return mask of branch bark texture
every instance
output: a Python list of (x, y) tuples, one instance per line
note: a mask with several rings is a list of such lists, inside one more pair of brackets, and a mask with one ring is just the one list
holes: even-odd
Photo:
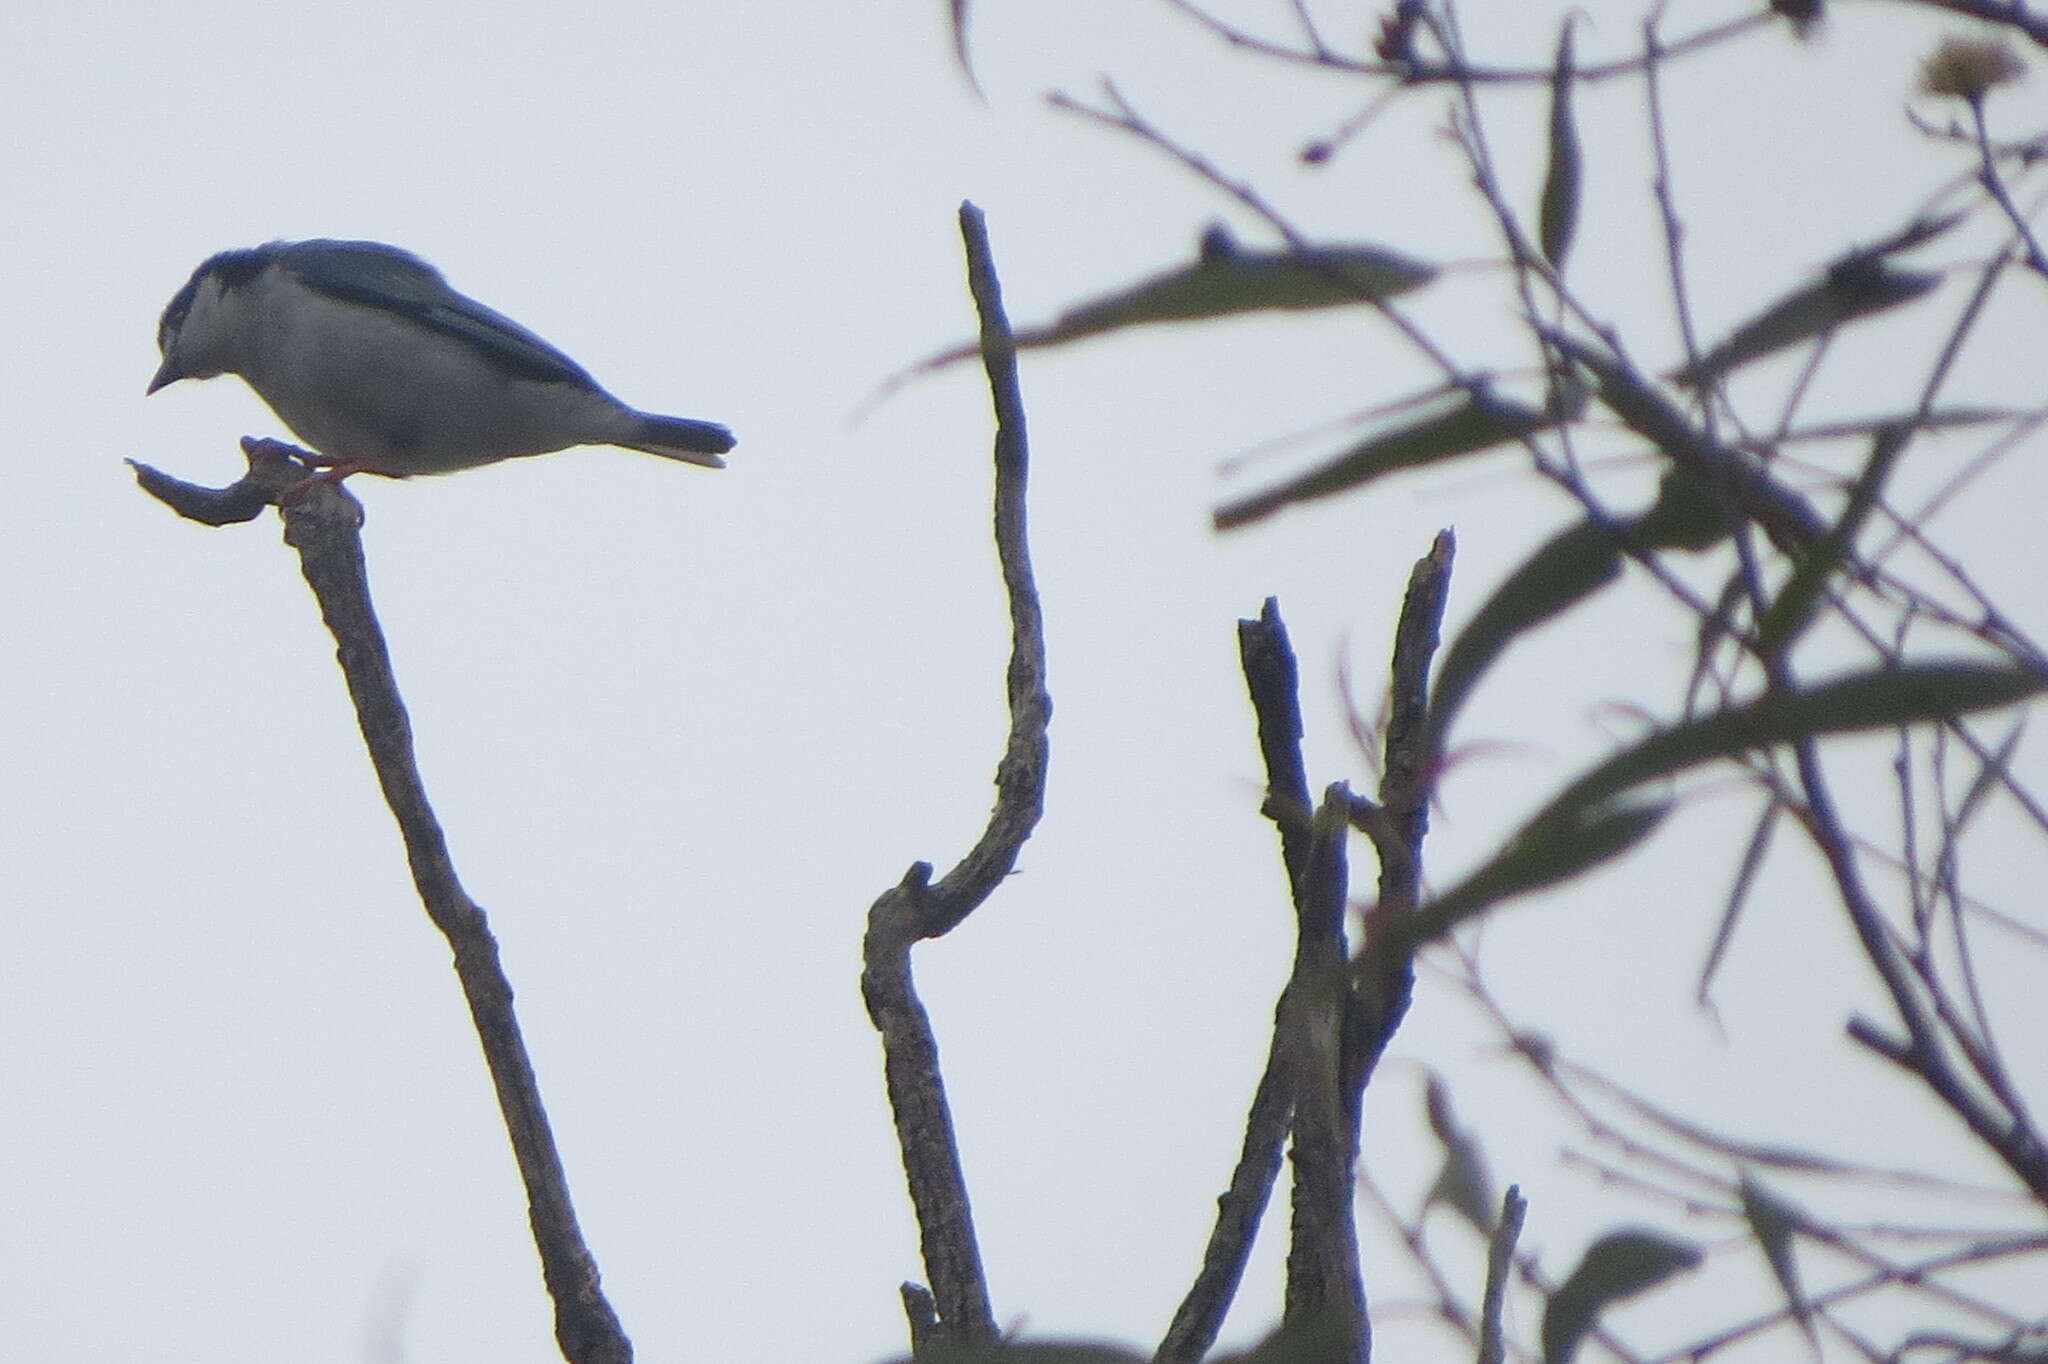
[(249, 476), (227, 489), (203, 489), (137, 465), (142, 487), (188, 518), (216, 525), (251, 519), (266, 505), (280, 505), (287, 544), (299, 552), (303, 572), (336, 643), (337, 656), (380, 787), (400, 829), (416, 888), (432, 922), (445, 936), (491, 1075), (528, 1200), (529, 1220), (554, 1306), (557, 1343), (569, 1364), (630, 1364), (633, 1349), (600, 1286), (599, 1272), (579, 1228), (563, 1169), (514, 1010), (513, 995), (484, 912), (463, 890), (418, 770), (408, 718), (371, 600), (360, 534), (361, 506), (335, 483), (308, 480), (310, 467), (291, 459), (291, 448), (276, 442), (244, 442), (251, 465)]
[(868, 1012), (883, 1041), (885, 1078), (918, 1227), (936, 1321), (912, 1318), (922, 1338), (958, 1344), (993, 1343), (999, 1338), (972, 1220), (971, 1207), (930, 1021), (915, 991), (909, 954), (916, 941), (943, 935), (962, 923), (1006, 879), (1043, 811), (1051, 702), (1047, 688), (1042, 616), (1028, 552), (1026, 509), (1028, 446), (1012, 336), (982, 214), (973, 204), (959, 210), (971, 290), (980, 316), (982, 353), (996, 412), (994, 534), (1012, 622), (1012, 646), (1006, 681), (1012, 727), (996, 774), (997, 800), (983, 835), (955, 868), (934, 884), (930, 863), (918, 862), (871, 906), (863, 950), (862, 989)]
[[(1283, 994), (1263, 1071), (1252, 1100), (1241, 1151), (1226, 1191), (1218, 1198), (1218, 1214), (1196, 1279), (1181, 1303), (1154, 1357), (1158, 1364), (1195, 1364), (1212, 1348), (1238, 1288), (1278, 1173), (1294, 1110), (1295, 1080), (1289, 1061), (1288, 997)], [(1240, 660), (1255, 716), (1258, 741), (1268, 779), (1264, 808), (1279, 830), (1283, 864), (1297, 905), (1309, 864), (1311, 803), (1303, 757), (1298, 665), (1276, 599), (1267, 599), (1258, 618), (1238, 621)], [(1297, 915), (1297, 957), (1301, 952), (1301, 920)]]
[(1286, 1314), (1289, 1325), (1336, 1333), (1353, 1359), (1370, 1355), (1370, 1333), (1351, 1206), (1363, 1090), (1405, 1013), (1412, 990), (1412, 963), (1405, 954), (1370, 957), (1347, 972), (1345, 827), (1354, 824), (1372, 836), (1381, 866), (1379, 915), (1407, 913), (1416, 901), (1429, 796), (1437, 765), (1427, 713), (1428, 680), (1447, 596), (1455, 542), (1444, 531), (1412, 571), (1394, 645), (1384, 771), (1377, 804), (1333, 785), (1313, 807), (1303, 758), (1298, 665), (1276, 602), (1269, 598), (1257, 619), (1239, 621), (1240, 653), (1268, 781), (1263, 810), (1275, 822), (1297, 919), (1295, 964), (1276, 1010), (1272, 1040), (1247, 1121), (1245, 1138), (1197, 1275), (1154, 1355), (1158, 1364), (1194, 1364), (1211, 1349), (1236, 1293), (1281, 1163), (1283, 1144), (1292, 1132), (1295, 1173)]

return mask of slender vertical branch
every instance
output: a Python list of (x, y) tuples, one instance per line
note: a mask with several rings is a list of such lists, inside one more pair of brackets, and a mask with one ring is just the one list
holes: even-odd
[(981, 345), (996, 415), (994, 534), (1012, 622), (1012, 650), (1006, 678), (1012, 729), (996, 775), (997, 800), (983, 835), (955, 868), (935, 884), (930, 863), (918, 862), (872, 905), (863, 946), (862, 989), (868, 1012), (883, 1041), (885, 1079), (918, 1226), (930, 1294), (907, 1289), (905, 1298), (919, 1342), (988, 1343), (998, 1337), (953, 1123), (944, 1091), (936, 1040), (912, 979), (910, 952), (915, 942), (949, 933), (992, 894), (1010, 871), (1043, 810), (1051, 703), (1047, 689), (1042, 617), (1028, 552), (1026, 510), (1028, 446), (1013, 342), (982, 214), (971, 202), (959, 210), (970, 285), (981, 318)]
[(1393, 650), (1393, 694), (1380, 805), (1353, 796), (1339, 783), (1313, 811), (1303, 756), (1298, 665), (1276, 602), (1269, 598), (1257, 619), (1239, 621), (1240, 652), (1268, 781), (1263, 810), (1277, 825), (1298, 927), (1294, 966), (1278, 1006), (1267, 1060), (1251, 1105), (1243, 1145), (1203, 1257), (1202, 1267), (1154, 1356), (1160, 1364), (1192, 1364), (1210, 1349), (1231, 1304), (1280, 1166), (1282, 1144), (1292, 1130), (1296, 1176), (1287, 1311), (1290, 1324), (1317, 1317), (1346, 1333), (1356, 1357), (1365, 1358), (1370, 1339), (1351, 1208), (1360, 1096), (1374, 1066), (1405, 1012), (1413, 972), (1405, 958), (1355, 983), (1346, 979), (1344, 827), (1356, 820), (1372, 834), (1380, 855), (1382, 901), (1412, 905), (1420, 877), (1420, 851), (1436, 760), (1428, 750), (1427, 681), (1446, 599), (1454, 542), (1445, 531), (1412, 572)]
[[(1282, 995), (1264, 1068), (1251, 1104), (1240, 1154), (1226, 1191), (1218, 1198), (1218, 1213), (1199, 1271), (1154, 1356), (1158, 1364), (1194, 1364), (1211, 1349), (1236, 1294), (1278, 1172), (1294, 1109), (1294, 1080), (1288, 1054), (1288, 996)], [(1256, 721), (1258, 740), (1268, 778), (1264, 810), (1279, 829), (1283, 861), (1297, 912), (1297, 963), (1301, 957), (1306, 921), (1299, 916), (1310, 846), (1310, 799), (1301, 748), (1303, 725), (1298, 696), (1299, 668), (1275, 599), (1267, 599), (1258, 618), (1238, 621), (1240, 659)]]
[(1455, 536), (1447, 529), (1437, 534), (1430, 550), (1413, 565), (1396, 631), (1391, 663), (1389, 718), (1384, 741), (1383, 773), (1377, 805), (1354, 799), (1352, 819), (1372, 840), (1380, 866), (1379, 899), (1369, 912), (1348, 1014), (1343, 1080), (1346, 1108), (1356, 1129), (1364, 1090), (1410, 1005), (1415, 980), (1411, 953), (1381, 949), (1400, 937), (1382, 933), (1382, 927), (1408, 917), (1419, 903), (1422, 872), (1422, 845), (1427, 833), (1429, 802), (1440, 760), (1433, 747), (1435, 730), (1427, 710), (1430, 670), (1439, 643), (1455, 552)]
[(630, 1364), (633, 1349), (601, 1287), (597, 1266), (580, 1232), (563, 1167), (514, 1010), (513, 995), (484, 912), (463, 889), (417, 767), (409, 721), (371, 599), (360, 535), (361, 507), (334, 483), (306, 483), (310, 470), (281, 442), (246, 441), (251, 473), (227, 490), (201, 489), (136, 465), (141, 486), (189, 518), (216, 525), (250, 519), (265, 505), (280, 505), (286, 542), (299, 552), (303, 572), (337, 645), (337, 655), (378, 782), (401, 833), (413, 879), (429, 917), (446, 939), (480, 1041), (528, 1199), (529, 1221), (555, 1311), (556, 1342), (570, 1364)]
[(1292, 1222), (1285, 1299), (1285, 1321), (1290, 1327), (1324, 1321), (1342, 1330), (1342, 1358), (1363, 1361), (1370, 1356), (1370, 1335), (1353, 1206), (1357, 1131), (1347, 1087), (1346, 1058), (1354, 998), (1348, 977), (1343, 922), (1349, 884), (1345, 845), (1353, 799), (1343, 782), (1328, 787), (1314, 816), (1300, 907), (1302, 929), (1294, 973), (1281, 1006), (1294, 1078)]
[(556, 1341), (571, 1364), (624, 1364), (632, 1358), (632, 1348), (600, 1286), (596, 1264), (581, 1235), (563, 1169), (515, 1013), (511, 987), (483, 910), (471, 900), (457, 878), (441, 827), (427, 799), (414, 756), (411, 730), (370, 599), (354, 503), (331, 485), (314, 485), (314, 494), (285, 506), (285, 540), (301, 553), (303, 570), (338, 645), (338, 655), (381, 788), (401, 830), (414, 881), (429, 916), (445, 936), (481, 1042), (529, 1201), (529, 1218), (556, 1312)]

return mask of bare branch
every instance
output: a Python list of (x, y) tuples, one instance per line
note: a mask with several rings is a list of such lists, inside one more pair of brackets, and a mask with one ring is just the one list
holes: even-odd
[(1051, 701), (1047, 691), (1042, 616), (1029, 559), (1025, 499), (1029, 467), (1024, 414), (1012, 340), (982, 213), (969, 202), (959, 210), (971, 288), (980, 314), (982, 352), (995, 408), (995, 538), (1012, 621), (1012, 651), (1006, 678), (1012, 729), (996, 775), (997, 802), (982, 837), (955, 868), (934, 885), (929, 863), (917, 863), (871, 907), (863, 948), (862, 992), (872, 1021), (882, 1036), (886, 1081), (937, 1316), (931, 1333), (953, 1343), (989, 1343), (998, 1338), (932, 1028), (912, 982), (910, 951), (914, 942), (948, 933), (991, 895), (1010, 871), (1043, 810)]
[(1439, 532), (1430, 551), (1413, 566), (1396, 633), (1391, 665), (1390, 702), (1378, 804), (1385, 817), (1373, 839), (1381, 866), (1379, 914), (1402, 914), (1416, 903), (1420, 882), (1420, 849), (1428, 827), (1428, 806), (1441, 756), (1429, 748), (1431, 732), (1426, 713), (1430, 669), (1439, 640), (1456, 546), (1455, 536), (1449, 529)]
[(1370, 1338), (1353, 1208), (1357, 1133), (1346, 1096), (1344, 1062), (1351, 1002), (1343, 930), (1348, 878), (1345, 847), (1352, 799), (1343, 782), (1328, 787), (1314, 817), (1300, 909), (1302, 931), (1294, 971), (1281, 1006), (1294, 1079), (1292, 1218), (1284, 1317), (1288, 1324), (1334, 1319), (1347, 1337), (1344, 1358), (1365, 1361), (1370, 1353)]
[(281, 441), (245, 438), (241, 446), (250, 468), (241, 479), (221, 489), (184, 482), (138, 461), (128, 461), (141, 487), (183, 517), (214, 527), (251, 521), (316, 472), (309, 453)]
[(205, 489), (135, 465), (142, 487), (186, 517), (217, 526), (252, 519), (268, 504), (281, 507), (285, 541), (300, 553), (303, 572), (337, 645), (337, 655), (380, 786), (400, 830), (417, 891), (431, 920), (448, 940), (457, 974), (481, 1043), (528, 1200), (529, 1221), (555, 1311), (556, 1341), (570, 1364), (630, 1364), (632, 1347), (601, 1287), (597, 1266), (580, 1232), (566, 1180), (487, 917), (461, 886), (417, 767), (409, 722), (371, 599), (360, 536), (363, 509), (338, 484), (312, 477), (312, 467), (293, 446), (251, 439), (242, 443), (251, 471), (228, 489)]
[(1510, 1186), (1504, 1195), (1500, 1219), (1493, 1232), (1489, 1246), (1488, 1269), (1481, 1309), (1481, 1337), (1476, 1364), (1501, 1364), (1505, 1356), (1503, 1313), (1506, 1283), (1527, 1210), (1527, 1203), (1516, 1186)]
[[(1159, 1364), (1195, 1364), (1213, 1345), (1238, 1288), (1277, 1175), (1294, 1108), (1294, 1078), (1289, 1057), (1288, 1001), (1283, 993), (1263, 1071), (1253, 1097), (1239, 1157), (1226, 1192), (1219, 1196), (1217, 1218), (1204, 1252), (1202, 1266), (1154, 1355)], [(1302, 953), (1301, 935), (1308, 931), (1300, 910), (1311, 845), (1309, 792), (1301, 751), (1303, 728), (1298, 696), (1299, 668), (1276, 600), (1268, 598), (1257, 619), (1239, 620), (1239, 649), (1267, 775), (1267, 794), (1263, 808), (1279, 829), (1283, 860), (1297, 913), (1297, 961)]]
[(1441, 757), (1433, 748), (1437, 731), (1427, 711), (1430, 670), (1439, 641), (1455, 553), (1455, 536), (1445, 529), (1412, 568), (1394, 639), (1383, 772), (1375, 817), (1364, 821), (1380, 864), (1379, 899), (1366, 916), (1366, 940), (1355, 963), (1346, 1009), (1341, 1081), (1345, 1112), (1355, 1152), (1364, 1090), (1408, 1010), (1415, 984), (1412, 951), (1391, 949), (1404, 935), (1381, 932), (1382, 926), (1403, 921), (1420, 903), (1423, 842), (1428, 830), (1428, 809)]
[(1998, 158), (1984, 115), (1984, 99), (1980, 96), (1968, 101), (1980, 157), (1979, 181), (2011, 223), (2026, 267), (2048, 282), (2048, 256), (2027, 219), (2013, 199), (1998, 166)]

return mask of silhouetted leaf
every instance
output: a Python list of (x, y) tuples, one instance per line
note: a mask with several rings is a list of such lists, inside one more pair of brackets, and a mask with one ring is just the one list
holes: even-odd
[(1615, 580), (1620, 575), (1622, 555), (1611, 534), (1603, 528), (1583, 523), (1555, 536), (1515, 570), (1478, 610), (1447, 649), (1440, 664), (1427, 715), (1437, 741), (1427, 751), (1442, 751), (1441, 742), (1471, 689), (1509, 643)]
[(1719, 443), (1695, 426), (1658, 386), (1642, 377), (1611, 351), (1556, 330), (1541, 329), (1546, 340), (1593, 375), (1601, 401), (1629, 428), (1646, 439), (1695, 480), (1687, 496), (1729, 503), (1764, 530), (1776, 546), (1789, 551), (1807, 546), (1825, 534), (1827, 524), (1804, 498), (1777, 481), (1754, 455)]
[(1798, 1211), (1763, 1187), (1745, 1170), (1739, 1184), (1744, 1215), (1787, 1301), (1788, 1308), (1809, 1339), (1813, 1338), (1810, 1310), (1802, 1294), (1793, 1253), (1794, 1239), (1802, 1221)]
[(1823, 0), (1770, 0), (1770, 9), (1791, 21), (1795, 34), (1803, 40), (1824, 17)]
[(1922, 246), (1942, 236), (1966, 219), (1967, 212), (1917, 216), (1889, 238), (1845, 253), (1825, 269), (1817, 281), (1781, 299), (1742, 327), (1696, 363), (1672, 375), (1676, 382), (1692, 386), (1785, 347), (1822, 335), (1849, 321), (1902, 304), (1927, 292), (1939, 282), (1939, 275), (1893, 269), (1886, 258)]
[(1542, 252), (1555, 270), (1561, 271), (1576, 233), (1581, 201), (1583, 157), (1571, 103), (1575, 78), (1573, 51), (1573, 25), (1576, 15), (1568, 15), (1563, 22), (1555, 58), (1549, 128), (1549, 161), (1539, 211), (1539, 240)]
[(2017, 421), (2035, 415), (2023, 409), (1974, 405), (1935, 407), (1922, 416), (1916, 409), (1872, 416), (1816, 423), (1794, 427), (1768, 442), (1773, 445), (1784, 445), (1811, 441), (1871, 438), (1885, 429), (1913, 425), (1918, 431), (1934, 431), (1997, 422)]
[[(1245, 250), (1219, 227), (1204, 232), (1195, 261), (1066, 310), (1051, 325), (1015, 331), (1014, 342), (1019, 349), (1049, 347), (1129, 327), (1208, 320), (1267, 311), (1301, 311), (1385, 301), (1418, 288), (1436, 278), (1437, 268), (1385, 248), (1360, 244), (1319, 247), (1306, 252)], [(889, 378), (872, 401), (880, 402), (910, 380), (980, 355), (979, 340), (953, 346)]]
[(1620, 853), (1650, 833), (1669, 805), (1630, 798), (1637, 787), (1669, 778), (1705, 762), (1800, 739), (1867, 729), (1884, 729), (2011, 704), (2040, 693), (2048, 683), (2042, 675), (2007, 666), (1954, 660), (1900, 665), (1853, 674), (1794, 692), (1773, 693), (1655, 732), (1592, 768), (1532, 817), (1494, 860), (1402, 922), (1401, 935), (1413, 945), (1447, 934), (1463, 919), (1513, 896), (1559, 882)]
[(1786, 805), (1774, 794), (1766, 803), (1758, 818), (1739, 864), (1701, 971), (1696, 991), (1696, 1001), (1703, 1010), (1709, 1008), (1713, 980), (1732, 941), (1737, 922), (1753, 888)]
[(1851, 321), (1887, 310), (1922, 296), (1941, 282), (1939, 273), (1898, 270), (1866, 252), (1857, 252), (1836, 262), (1817, 281), (1786, 296), (1743, 325), (1697, 361), (1672, 374), (1674, 382), (1692, 387), (1721, 377), (1744, 364), (1830, 332)]
[(1448, 1206), (1461, 1215), (1484, 1236), (1491, 1233), (1498, 1209), (1482, 1154), (1475, 1140), (1457, 1124), (1448, 1091), (1439, 1076), (1431, 1073), (1426, 1086), (1426, 1110), (1431, 1128), (1444, 1148), (1444, 1161), (1438, 1176), (1424, 1200), (1424, 1211), (1440, 1203)]
[(1556, 806), (1598, 802), (1648, 782), (1668, 778), (1703, 762), (1805, 738), (1870, 729), (1884, 729), (2009, 705), (2040, 693), (2048, 681), (2040, 674), (2013, 667), (1966, 660), (1940, 660), (1880, 668), (1849, 674), (1791, 692), (1771, 693), (1653, 734), (1595, 767), (1559, 797)]
[[(1129, 327), (1216, 319), (1265, 311), (1302, 311), (1388, 300), (1429, 283), (1439, 273), (1435, 267), (1384, 248), (1365, 245), (1327, 246), (1304, 252), (1247, 250), (1236, 244), (1222, 228), (1205, 231), (1195, 261), (1069, 309), (1048, 326), (1015, 331), (1013, 341), (1018, 349), (1049, 347)], [(862, 409), (882, 403), (910, 381), (981, 355), (979, 340), (954, 345), (887, 378)]]
[(1019, 346), (1052, 345), (1128, 326), (1206, 319), (1267, 310), (1309, 310), (1389, 299), (1419, 287), (1436, 277), (1436, 268), (1383, 248), (1361, 245), (1323, 247), (1307, 252), (1218, 249), (1212, 236), (1196, 263), (1149, 278), (1131, 287), (1067, 310), (1049, 327), (1019, 333)]
[(971, 88), (978, 94), (982, 92), (972, 66), (967, 35), (969, 0), (949, 0), (949, 21), (956, 59)]
[(1669, 801), (1618, 798), (1608, 801), (1553, 809), (1526, 824), (1497, 856), (1458, 885), (1432, 900), (1422, 911), (1402, 922), (1402, 935), (1417, 945), (1448, 932), (1464, 919), (1516, 897), (1566, 881), (1624, 853), (1652, 833), (1670, 809)]
[(1915, 218), (1892, 236), (1862, 249), (1858, 254), (1866, 257), (1879, 258), (1913, 249), (1926, 244), (1944, 235), (1969, 217), (1969, 210), (1957, 210), (1946, 214), (1923, 215)]
[(1389, 473), (1495, 448), (1556, 423), (1553, 418), (1535, 408), (1482, 391), (1459, 391), (1436, 406), (1442, 409), (1413, 423), (1365, 439), (1328, 460), (1263, 491), (1223, 504), (1214, 514), (1215, 529), (1226, 530), (1257, 521), (1286, 506), (1356, 488)]
[(1792, 644), (1811, 622), (1835, 569), (1851, 557), (1854, 543), (1910, 435), (1905, 429), (1896, 427), (1880, 432), (1874, 441), (1872, 452), (1833, 527), (1817, 542), (1795, 555), (1795, 569), (1758, 624), (1757, 652), (1769, 658)]
[(1542, 1323), (1543, 1364), (1568, 1364), (1600, 1315), (1608, 1306), (1648, 1289), (1699, 1263), (1702, 1253), (1692, 1245), (1649, 1230), (1631, 1230), (1608, 1234), (1589, 1248), (1576, 1269), (1550, 1297)]
[(1592, 596), (1619, 576), (1624, 557), (1617, 538), (1623, 536), (1642, 550), (1673, 548), (1701, 551), (1727, 537), (1729, 522), (1720, 500), (1702, 480), (1682, 467), (1673, 467), (1661, 479), (1657, 500), (1641, 515), (1600, 524), (1587, 520), (1556, 535), (1513, 572), (1478, 610), (1450, 646), (1440, 664), (1429, 712), (1436, 752), (1440, 750), (1454, 718), (1480, 677), (1517, 637)]

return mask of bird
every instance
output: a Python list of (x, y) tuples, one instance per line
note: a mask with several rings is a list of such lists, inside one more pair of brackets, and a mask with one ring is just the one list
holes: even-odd
[(149, 394), (182, 380), (238, 374), (302, 442), (312, 447), (328, 481), (360, 472), (395, 478), (447, 473), (581, 445), (614, 445), (714, 469), (736, 440), (723, 424), (640, 412), (612, 396), (579, 364), (525, 327), (452, 288), (438, 269), (406, 250), (379, 242), (318, 239), (223, 251), (203, 261), (165, 307), (157, 327), (161, 363), (148, 385)]

